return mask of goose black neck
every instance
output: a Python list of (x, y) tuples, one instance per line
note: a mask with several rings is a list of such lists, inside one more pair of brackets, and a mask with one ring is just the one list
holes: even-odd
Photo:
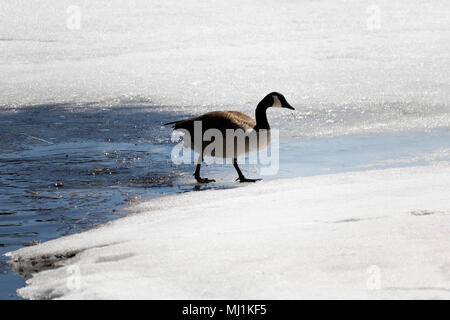
[(261, 102), (257, 106), (255, 114), (256, 122), (255, 130), (262, 129), (270, 129), (270, 127), (267, 119), (266, 112), (268, 107), (265, 103)]

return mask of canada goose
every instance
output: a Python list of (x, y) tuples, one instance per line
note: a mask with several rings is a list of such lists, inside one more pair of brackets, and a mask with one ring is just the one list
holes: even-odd
[[(276, 92), (272, 92), (265, 96), (258, 104), (255, 111), (256, 121), (245, 114), (235, 111), (219, 111), (209, 112), (197, 117), (167, 123), (163, 125), (173, 125), (173, 129), (183, 131), (189, 134), (191, 139), (184, 138), (184, 145), (194, 150), (200, 154), (199, 160), (194, 175), (197, 182), (202, 183), (215, 182), (215, 179), (200, 178), (200, 169), (204, 155), (227, 158), (233, 158), (233, 164), (238, 174), (237, 180), (241, 182), (254, 182), (262, 179), (249, 179), (245, 178), (238, 165), (237, 158), (240, 154), (258, 150), (264, 148), (270, 141), (270, 128), (265, 111), (270, 107), (274, 107), (285, 108), (295, 110), (286, 100), (282, 94)], [(246, 138), (256, 137), (256, 143), (249, 143), (250, 139), (245, 139), (245, 148), (237, 149), (235, 139), (230, 139), (223, 144), (223, 153), (219, 150), (213, 150), (211, 154), (204, 153), (205, 149), (213, 141), (206, 141), (202, 138), (199, 144), (194, 137), (196, 123), (201, 123), (201, 130), (202, 137), (207, 130), (212, 129), (218, 130), (222, 133), (222, 137), (226, 137), (226, 131), (230, 129), (235, 131), (241, 129)], [(231, 144), (233, 153), (229, 153), (224, 149)], [(260, 137), (264, 134), (264, 137)]]

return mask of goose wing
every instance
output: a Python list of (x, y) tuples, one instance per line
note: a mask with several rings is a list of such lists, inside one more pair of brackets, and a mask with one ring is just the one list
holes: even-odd
[(183, 129), (187, 130), (192, 133), (194, 130), (194, 121), (202, 121), (202, 130), (203, 132), (209, 129), (217, 129), (221, 131), (225, 132), (226, 129), (241, 129), (245, 131), (251, 129), (256, 126), (256, 121), (247, 115), (240, 112), (234, 111), (215, 111), (204, 114), (200, 116), (178, 121), (169, 123), (175, 125), (172, 127), (176, 130), (179, 129)]

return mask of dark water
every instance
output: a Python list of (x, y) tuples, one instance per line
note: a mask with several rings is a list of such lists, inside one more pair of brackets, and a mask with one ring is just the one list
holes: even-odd
[[(246, 187), (235, 182), (236, 174), (232, 166), (209, 166), (202, 169), (202, 175), (215, 178), (218, 182), (210, 185), (198, 185), (192, 177), (193, 165), (174, 165), (170, 159), (170, 153), (174, 144), (170, 142), (170, 129), (160, 124), (180, 118), (180, 115), (154, 112), (152, 108), (147, 106), (105, 107), (62, 105), (26, 106), (16, 110), (0, 110), (0, 254), (40, 242), (88, 229), (95, 225), (120, 217), (128, 213), (126, 209), (131, 203), (169, 194), (216, 188)], [(426, 164), (431, 160), (412, 156), (421, 152), (428, 153), (443, 148), (450, 148), (449, 131), (441, 130), (433, 132), (406, 133), (378, 136), (356, 137), (351, 136), (316, 140), (303, 140), (284, 137), (280, 146), (280, 169), (277, 175), (262, 177), (266, 180), (341, 172), (365, 169), (368, 164), (372, 168)], [(23, 279), (12, 272), (6, 263), (6, 257), (0, 257), (0, 299), (17, 299), (16, 289), (24, 285)], [(242, 166), (248, 177), (259, 176), (255, 166)], [(393, 163), (375, 162), (387, 159), (398, 159)], [(434, 160), (448, 160), (444, 155)]]
[[(124, 215), (126, 206), (142, 197), (149, 198), (170, 193), (187, 191), (193, 187), (174, 183), (175, 177), (181, 177), (186, 167), (173, 165), (170, 161), (169, 130), (160, 126), (165, 116), (156, 115), (145, 108), (131, 107), (97, 110), (87, 107), (76, 107), (69, 105), (52, 105), (46, 106), (23, 107), (15, 112), (4, 110), (0, 113), (0, 254), (28, 245), (85, 230), (95, 225)], [(24, 283), (21, 278), (12, 274), (6, 263), (5, 257), (0, 257), (0, 299), (17, 298), (14, 291)]]
[(208, 185), (198, 185), (192, 177), (193, 165), (174, 165), (170, 159), (171, 150), (174, 144), (170, 141), (171, 130), (161, 124), (180, 118), (180, 115), (158, 113), (148, 106), (103, 107), (84, 105), (57, 104), (22, 107), (16, 110), (6, 109), (0, 111), (0, 299), (17, 299), (16, 289), (24, 285), (23, 279), (12, 272), (6, 262), (7, 258), (1, 255), (12, 250), (88, 229), (96, 225), (125, 215), (130, 204), (145, 199), (176, 193), (218, 188), (236, 187), (234, 169), (203, 167), (202, 174), (222, 175), (222, 182)]

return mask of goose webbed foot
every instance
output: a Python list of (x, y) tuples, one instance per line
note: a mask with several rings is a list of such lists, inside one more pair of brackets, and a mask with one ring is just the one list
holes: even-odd
[(238, 178), (235, 180), (241, 182), (239, 183), (250, 182), (255, 182), (263, 180), (261, 179), (250, 179), (246, 178), (243, 176)]
[(263, 179), (251, 179), (245, 178), (245, 177), (239, 167), (237, 161), (236, 157), (234, 160), (233, 158), (233, 164), (237, 172), (239, 177), (235, 180), (238, 181), (241, 183), (246, 182), (254, 182), (262, 180)]
[(202, 178), (199, 176), (194, 175), (195, 178), (198, 183), (208, 183), (215, 182), (215, 180), (214, 179)]
[(200, 176), (200, 169), (201, 165), (202, 164), (198, 163), (194, 174), (193, 174), (195, 178), (198, 183), (208, 183), (215, 182), (215, 180), (214, 179), (202, 178)]

